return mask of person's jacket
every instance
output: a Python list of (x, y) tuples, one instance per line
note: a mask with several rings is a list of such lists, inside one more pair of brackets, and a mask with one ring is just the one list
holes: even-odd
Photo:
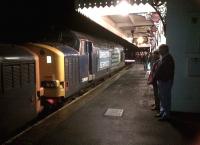
[(169, 54), (167, 54), (160, 62), (158, 66), (157, 70), (155, 74), (155, 79), (159, 81), (159, 80), (161, 81), (165, 81), (172, 80), (173, 82), (174, 76), (174, 72), (175, 66), (173, 57)]
[(155, 77), (156, 71), (158, 67), (160, 61), (158, 58), (156, 61), (155, 59), (153, 63), (152, 61), (152, 67), (151, 71), (149, 75), (148, 82), (148, 84), (152, 84), (155, 85), (156, 84), (156, 80)]

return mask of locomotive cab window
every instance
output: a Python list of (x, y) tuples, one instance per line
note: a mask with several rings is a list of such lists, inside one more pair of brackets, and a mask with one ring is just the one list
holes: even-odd
[(88, 41), (87, 42), (87, 51), (88, 53), (92, 53), (92, 42)]
[(88, 54), (89, 50), (88, 52), (87, 41), (83, 40), (81, 40), (80, 50), (81, 54)]
[(88, 48), (88, 43), (89, 42), (85, 41), (84, 46), (84, 50), (85, 54), (88, 54), (89, 53)]

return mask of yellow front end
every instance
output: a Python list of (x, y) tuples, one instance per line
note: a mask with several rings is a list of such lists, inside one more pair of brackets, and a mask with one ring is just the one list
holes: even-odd
[(44, 89), (44, 97), (49, 98), (55, 98), (64, 97), (65, 95), (65, 86), (64, 67), (64, 54), (56, 48), (48, 45), (42, 44), (40, 44), (30, 43), (26, 45), (30, 50), (36, 53), (39, 57), (39, 69), (40, 81), (41, 85)]

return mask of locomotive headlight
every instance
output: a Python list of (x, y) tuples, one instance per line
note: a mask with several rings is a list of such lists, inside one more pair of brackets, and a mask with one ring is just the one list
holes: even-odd
[(61, 81), (57, 80), (55, 82), (54, 80), (55, 87), (59, 87), (60, 86), (60, 82)]

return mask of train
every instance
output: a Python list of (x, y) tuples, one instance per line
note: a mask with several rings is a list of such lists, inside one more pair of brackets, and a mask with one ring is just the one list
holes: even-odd
[(126, 65), (130, 65), (130, 66), (136, 62), (136, 57), (135, 56), (137, 49), (137, 48), (130, 47), (126, 47), (124, 50), (125, 54), (125, 63)]
[(124, 47), (117, 43), (97, 38), (83, 33), (69, 30), (58, 32), (52, 32), (41, 39), (37, 41), (12, 44), (0, 44), (0, 103), (1, 107), (0, 112), (1, 117), (0, 124), (0, 130), (5, 130), (0, 133), (1, 141), (10, 135), (10, 133), (19, 128), (35, 117), (45, 108), (49, 106), (60, 104), (67, 98), (96, 82), (106, 77), (108, 77), (116, 71), (119, 70), (125, 66), (125, 61)]

